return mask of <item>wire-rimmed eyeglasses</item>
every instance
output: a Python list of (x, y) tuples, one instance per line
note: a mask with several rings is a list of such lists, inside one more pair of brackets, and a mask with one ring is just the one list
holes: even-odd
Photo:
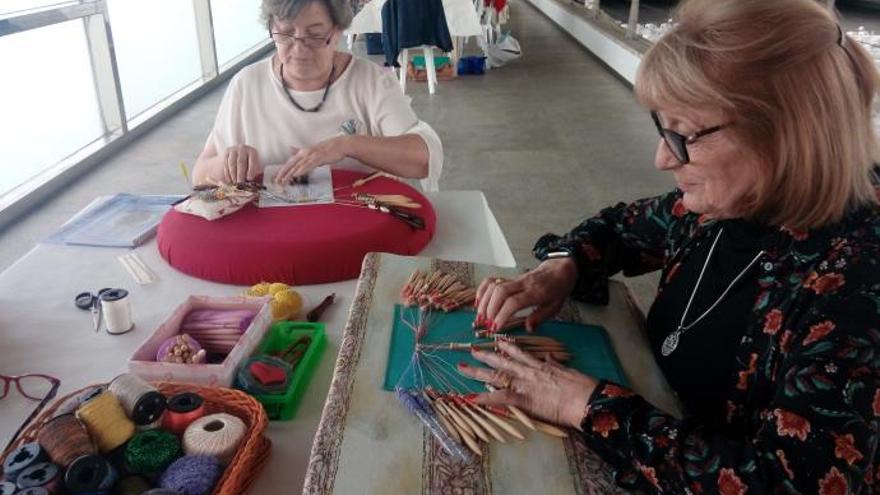
[(306, 48), (313, 49), (319, 49), (328, 46), (333, 36), (333, 32), (325, 36), (308, 36), (300, 37), (289, 33), (275, 32), (270, 32), (272, 38), (275, 43), (287, 46), (293, 46), (296, 42), (303, 44)]
[(20, 394), (29, 399), (40, 401), (39, 403), (27, 418), (19, 427), (3, 449), (4, 452), (12, 445), (24, 429), (55, 396), (60, 385), (60, 380), (52, 376), (41, 374), (25, 374), (17, 376), (0, 375), (0, 380), (2, 380), (2, 390), (0, 390), (0, 399), (5, 398), (8, 394), (13, 383)]
[(730, 125), (730, 123), (709, 127), (698, 131), (688, 136), (682, 135), (668, 128), (664, 128), (656, 111), (651, 111), (651, 115), (659, 134), (666, 144), (669, 150), (682, 165), (686, 164), (690, 162), (690, 158), (687, 145), (692, 144), (702, 137), (717, 132)]

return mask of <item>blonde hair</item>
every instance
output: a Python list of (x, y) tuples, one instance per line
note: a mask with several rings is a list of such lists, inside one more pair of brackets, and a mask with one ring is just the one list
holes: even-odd
[(877, 202), (870, 175), (878, 154), (878, 143), (872, 124), (872, 106), (878, 86), (878, 73), (870, 56), (859, 44), (845, 36), (833, 14), (814, 0), (685, 0), (676, 11), (677, 26), (655, 44), (643, 58), (635, 84), (636, 95), (643, 105), (655, 109), (671, 106), (721, 110), (734, 125), (725, 130), (759, 160), (761, 168), (755, 189), (743, 199), (744, 216), (798, 230), (820, 227), (840, 220), (850, 209)]

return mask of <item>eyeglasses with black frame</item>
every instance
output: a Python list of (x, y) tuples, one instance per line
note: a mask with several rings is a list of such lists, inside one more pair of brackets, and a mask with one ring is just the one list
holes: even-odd
[(306, 48), (313, 49), (319, 49), (328, 46), (333, 36), (332, 32), (325, 36), (311, 36), (299, 37), (289, 33), (286, 33), (271, 31), (270, 34), (275, 43), (286, 46), (292, 46), (298, 42), (303, 44)]
[(651, 115), (659, 134), (666, 144), (670, 151), (682, 165), (690, 163), (690, 158), (687, 145), (692, 144), (702, 137), (719, 131), (732, 124), (729, 123), (715, 126), (700, 130), (688, 136), (682, 135), (668, 128), (664, 128), (656, 111), (651, 111)]
[(25, 397), (32, 400), (40, 401), (24, 422), (19, 427), (5, 446), (3, 451), (7, 451), (14, 443), (24, 429), (44, 408), (56, 395), (60, 384), (60, 380), (52, 376), (41, 374), (25, 374), (17, 376), (0, 375), (0, 380), (2, 380), (2, 390), (0, 390), (0, 399), (4, 399), (8, 394), (10, 390), (10, 385), (14, 384), (19, 393)]

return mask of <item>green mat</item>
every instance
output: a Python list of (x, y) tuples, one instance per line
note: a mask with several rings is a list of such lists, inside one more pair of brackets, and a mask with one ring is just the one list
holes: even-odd
[[(389, 355), (383, 388), (391, 392), (398, 385), (404, 388), (420, 388), (427, 384), (439, 390), (446, 390), (443, 381), (453, 384), (458, 392), (481, 392), (485, 390), (481, 383), (465, 377), (457, 372), (454, 365), (463, 361), (473, 365), (482, 365), (467, 352), (457, 351), (431, 351), (435, 359), (420, 358), (421, 366), (411, 366), (415, 340), (414, 332), (404, 322), (414, 323), (418, 321), (420, 310), (416, 307), (405, 307), (395, 304), (393, 329), (391, 335)], [(627, 385), (625, 378), (604, 327), (552, 321), (542, 323), (535, 334), (553, 337), (566, 345), (573, 357), (565, 365), (597, 378), (610, 380), (622, 385)], [(427, 332), (421, 343), (472, 342), (476, 340), (471, 326), (476, 314), (472, 311), (456, 311), (451, 313), (433, 312), (428, 319)], [(510, 335), (525, 334), (525, 330), (518, 330)]]

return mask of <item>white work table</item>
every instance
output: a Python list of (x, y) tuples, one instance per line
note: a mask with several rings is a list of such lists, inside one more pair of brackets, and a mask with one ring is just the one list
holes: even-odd
[[(178, 272), (162, 260), (153, 240), (135, 250), (159, 278), (155, 284), (138, 286), (116, 258), (129, 250), (39, 244), (0, 275), (0, 374), (15, 375), (30, 373), (48, 374), (62, 379), (58, 397), (91, 384), (105, 382), (127, 370), (127, 361), (134, 351), (186, 297), (193, 294), (217, 296), (240, 295), (244, 288), (199, 280)], [(296, 416), (291, 422), (271, 422), (267, 433), (273, 444), (269, 460), (250, 491), (255, 494), (298, 493), (302, 486), (311, 446), (331, 379), (337, 352), (355, 289), (356, 279), (337, 283), (298, 287), (310, 308), (332, 292), (336, 293), (336, 301), (323, 315), (329, 341)], [(426, 194), (438, 214), (435, 237), (420, 255), (448, 259), (512, 267), (515, 263), (506, 241), (482, 193), (478, 191), (446, 191)], [(134, 331), (118, 336), (93, 332), (90, 314), (73, 306), (75, 294), (86, 291), (94, 292), (104, 287), (123, 287), (130, 291)], [(15, 389), (0, 404), (0, 442), (5, 443), (36, 404), (20, 395)], [(332, 263), (332, 253), (328, 253), (328, 263)]]

